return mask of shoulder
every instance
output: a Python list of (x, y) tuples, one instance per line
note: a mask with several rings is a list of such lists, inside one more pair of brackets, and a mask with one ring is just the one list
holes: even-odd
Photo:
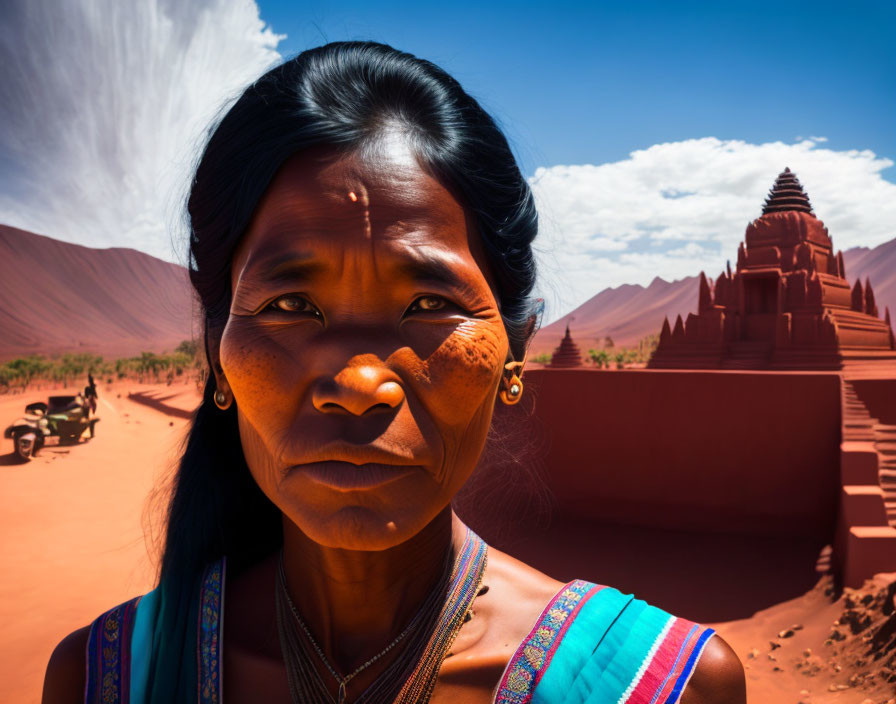
[(564, 583), (552, 578), (535, 568), (489, 545), (487, 566), (483, 581), (494, 596), (499, 596), (506, 605), (513, 606), (517, 613), (520, 605), (528, 604), (539, 610), (563, 587)]
[[(502, 662), (502, 667), (527, 635), (552, 597), (562, 588), (563, 584), (505, 553), (489, 545), (487, 563), (481, 586), (472, 606), (473, 617), (460, 631), (450, 651), (454, 654), (466, 651), (467, 656), (479, 654)], [(446, 671), (458, 666), (459, 658), (455, 658)]]
[(85, 626), (66, 636), (55, 648), (48, 663), (43, 687), (42, 704), (75, 704), (83, 701), (85, 684), (85, 673), (86, 649), (91, 626)]
[(746, 704), (746, 689), (744, 669), (737, 655), (726, 641), (716, 634), (709, 639), (694, 671), (681, 697), (681, 704)]

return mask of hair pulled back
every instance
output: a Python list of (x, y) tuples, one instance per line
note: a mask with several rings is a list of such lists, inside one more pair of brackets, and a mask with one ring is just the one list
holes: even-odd
[[(522, 359), (537, 310), (531, 295), (536, 277), (531, 243), (537, 232), (537, 216), (532, 193), (515, 160), (506, 139), (493, 120), (456, 80), (432, 63), (382, 44), (367, 42), (336, 42), (306, 51), (276, 67), (249, 86), (214, 129), (199, 161), (188, 201), (190, 229), (190, 277), (203, 309), (205, 337), (219, 336), (230, 314), (232, 257), (260, 199), (284, 161), (299, 151), (322, 144), (350, 152), (372, 144), (387, 130), (397, 128), (408, 141), (422, 168), (453, 189), (478, 229), (495, 282), (501, 312), (515, 360)], [(281, 542), (280, 514), (252, 480), (241, 449), (235, 405), (223, 412), (213, 405), (214, 376), (209, 374), (201, 404), (194, 416), (181, 458), (169, 510), (160, 584), (163, 590), (162, 631), (172, 635), (181, 630), (197, 580), (208, 563), (227, 555), (229, 570), (246, 565), (275, 549)], [(157, 663), (157, 668), (174, 668), (179, 653), (170, 653), (169, 664)], [(178, 695), (153, 689), (153, 701)]]

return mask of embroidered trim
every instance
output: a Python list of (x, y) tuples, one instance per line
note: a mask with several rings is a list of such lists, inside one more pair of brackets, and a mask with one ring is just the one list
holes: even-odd
[(221, 700), (221, 662), (220, 658), (223, 612), (223, 596), (222, 589), (225, 571), (225, 564), (223, 558), (209, 566), (205, 573), (200, 592), (198, 634), (198, 701), (202, 704), (218, 704)]
[(130, 643), (138, 597), (113, 608), (102, 615), (91, 624), (87, 647), (87, 677), (84, 700), (86, 704), (128, 704), (130, 691)]
[(495, 704), (528, 704), (541, 677), (548, 667), (564, 635), (575, 615), (589, 599), (604, 587), (582, 580), (574, 580), (566, 585), (547, 605), (532, 630), (517, 650), (506, 669), (494, 700)]

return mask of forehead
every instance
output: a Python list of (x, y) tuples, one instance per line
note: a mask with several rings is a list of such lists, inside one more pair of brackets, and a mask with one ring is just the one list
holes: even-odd
[(404, 141), (386, 139), (365, 152), (340, 153), (328, 148), (313, 148), (289, 158), (280, 169), (261, 199), (248, 229), (234, 256), (233, 271), (237, 272), (254, 260), (297, 251), (317, 255), (359, 249), (399, 258), (411, 250), (438, 250), (452, 258), (484, 264), (484, 255), (478, 235), (462, 205), (448, 188), (421, 168)]

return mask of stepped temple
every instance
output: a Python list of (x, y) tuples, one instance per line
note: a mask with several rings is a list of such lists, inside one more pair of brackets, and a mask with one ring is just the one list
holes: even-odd
[(673, 328), (664, 320), (657, 349), (649, 363), (649, 368), (718, 368), (831, 370), (866, 368), (896, 362), (896, 346), (888, 309), (881, 321), (870, 281), (849, 286), (841, 253), (834, 254), (832, 241), (825, 226), (814, 214), (808, 198), (796, 176), (787, 167), (776, 180), (766, 200), (761, 216), (746, 227), (745, 241), (739, 245), (736, 270), (732, 273), (730, 263), (713, 284), (701, 271), (697, 313), (689, 313), (685, 322), (679, 314)]
[(569, 325), (567, 325), (564, 337), (552, 354), (551, 360), (548, 366), (554, 368), (573, 368), (582, 366), (582, 356), (579, 348), (572, 338), (570, 332)]

